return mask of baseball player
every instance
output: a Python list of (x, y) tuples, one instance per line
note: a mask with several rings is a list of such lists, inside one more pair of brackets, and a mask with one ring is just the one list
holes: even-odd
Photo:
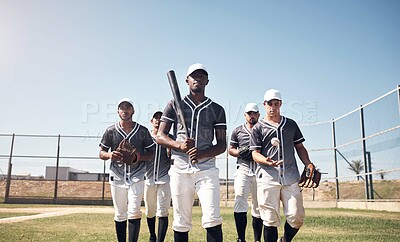
[[(168, 227), (168, 219), (170, 204), (171, 203), (170, 178), (168, 174), (171, 164), (169, 150), (158, 144), (156, 144), (155, 155), (153, 159), (146, 163), (146, 173), (144, 197), (148, 229), (149, 227), (150, 237), (149, 242), (164, 241)], [(154, 141), (155, 141), (159, 126), (160, 120), (162, 115), (162, 111), (158, 111), (153, 114), (151, 121), (153, 127), (151, 134)], [(156, 216), (158, 217), (158, 235), (156, 236), (155, 230)]]
[(248, 198), (249, 194), (251, 194), (251, 204), (252, 224), (254, 235), (254, 241), (261, 241), (262, 229), (263, 226), (258, 207), (257, 198), (257, 187), (255, 174), (257, 165), (257, 163), (253, 160), (251, 152), (249, 148), (251, 131), (253, 127), (258, 121), (260, 114), (257, 104), (253, 103), (248, 103), (245, 107), (245, 112), (244, 114), (246, 122), (242, 125), (239, 126), (234, 129), (231, 135), (229, 154), (237, 158), (237, 167), (234, 180), (235, 199), (234, 208), (234, 214), (236, 229), (238, 236), (237, 242), (245, 242), (245, 233), (247, 224)]
[[(192, 227), (192, 208), (196, 191), (202, 207), (202, 226), (207, 230), (207, 241), (222, 241), (222, 218), (220, 214), (220, 198), (219, 169), (215, 166), (216, 156), (222, 153), (226, 150), (226, 121), (225, 112), (222, 106), (214, 102), (209, 98), (205, 96), (205, 89), (209, 81), (208, 77), (208, 73), (204, 65), (198, 63), (192, 65), (188, 68), (186, 82), (189, 87), (189, 95), (185, 96), (182, 101), (182, 107), (185, 118), (185, 122), (188, 128), (189, 137), (187, 137), (182, 125), (178, 123), (177, 116), (173, 101), (168, 103), (163, 113), (157, 137), (157, 143), (172, 149), (172, 157), (173, 163), (169, 173), (171, 178), (170, 182), (174, 215), (173, 228), (175, 241), (188, 241), (188, 233)], [(172, 126), (174, 127), (174, 133), (177, 140), (169, 139), (168, 134)], [(213, 144), (214, 137), (216, 142)], [(193, 163), (190, 161), (198, 161)]]
[(278, 238), (278, 228), (280, 224), (279, 206), (281, 201), (283, 205), (283, 209), (286, 220), (284, 227), (284, 234), (280, 241), (291, 241), (302, 225), (305, 217), (302, 194), (298, 184), (300, 176), (295, 157), (295, 150), (303, 164), (315, 171), (315, 167), (311, 162), (307, 151), (303, 144), (305, 140), (298, 126), (295, 121), (280, 114), (280, 109), (282, 104), (282, 100), (280, 92), (274, 89), (266, 90), (264, 97), (264, 105), (266, 112), (265, 118), (261, 120), (253, 127), (250, 142), (250, 147), (254, 160), (259, 164), (256, 171), (257, 187), (257, 194), (259, 207), (264, 226), (264, 240), (268, 242), (275, 242)]
[[(133, 102), (127, 98), (123, 98), (118, 103), (118, 108), (117, 112), (120, 118), (119, 122), (107, 128), (101, 140), (99, 157), (103, 160), (111, 159), (109, 180), (115, 213), (114, 220), (118, 241), (126, 241), (126, 228), (128, 219), (128, 236), (130, 242), (138, 240), (140, 228), (140, 220), (142, 215), (140, 207), (143, 196), (144, 190), (145, 162), (153, 158), (154, 155), (155, 145), (147, 128), (133, 121), (132, 118), (134, 111)], [(123, 154), (116, 149), (123, 140), (128, 141), (136, 150), (138, 161), (132, 164), (128, 165), (124, 158)]]

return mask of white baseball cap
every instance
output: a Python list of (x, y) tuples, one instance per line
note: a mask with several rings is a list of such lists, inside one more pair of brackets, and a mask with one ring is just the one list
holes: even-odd
[(127, 98), (122, 98), (122, 99), (118, 101), (117, 107), (119, 107), (123, 102), (127, 102), (128, 103), (133, 107), (134, 107), (133, 102), (131, 99)]
[(264, 95), (264, 101), (268, 102), (269, 101), (275, 99), (280, 101), (282, 100), (281, 95), (279, 91), (274, 89), (270, 89), (266, 91)]
[(245, 113), (252, 112), (259, 112), (259, 109), (256, 103), (248, 103), (245, 107)]
[(187, 77), (195, 71), (198, 70), (202, 70), (206, 72), (208, 74), (206, 67), (202, 64), (198, 63), (194, 64), (191, 64), (193, 65), (189, 66), (186, 77)]

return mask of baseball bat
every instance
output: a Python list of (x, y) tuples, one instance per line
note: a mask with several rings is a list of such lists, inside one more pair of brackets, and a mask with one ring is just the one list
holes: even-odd
[[(175, 107), (177, 115), (178, 121), (182, 126), (184, 130), (186, 137), (189, 137), (189, 132), (187, 127), (185, 121), (183, 110), (181, 106), (181, 101), (182, 101), (179, 88), (177, 81), (177, 80), (174, 70), (169, 70), (171, 71), (168, 71), (167, 75), (171, 89), (173, 95)], [(191, 160), (192, 163), (196, 163), (198, 161), (196, 160)]]

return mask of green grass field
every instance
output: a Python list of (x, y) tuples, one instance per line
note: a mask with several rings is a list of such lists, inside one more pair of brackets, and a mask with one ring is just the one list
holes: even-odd
[[(304, 225), (296, 236), (295, 241), (384, 241), (400, 241), (400, 213), (361, 210), (329, 209), (306, 209), (307, 218)], [(0, 223), (0, 241), (116, 241), (114, 229), (113, 214), (73, 214), (57, 217), (43, 218), (21, 222), (5, 224)], [(236, 237), (235, 223), (233, 217), (233, 208), (222, 208), (221, 212), (224, 220), (223, 225), (223, 231), (224, 241), (231, 242), (235, 241)], [(205, 241), (205, 231), (201, 226), (201, 212), (199, 207), (193, 207), (193, 228), (189, 235), (189, 241)], [(148, 235), (146, 221), (143, 216), (141, 227), (140, 241), (148, 241)], [(252, 241), (251, 220), (250, 214), (248, 217), (247, 241)], [(173, 241), (173, 235), (171, 227), (172, 219), (172, 215), (166, 241)], [(11, 217), (27, 214), (11, 213), (0, 213), (0, 217)], [(14, 207), (9, 205), (0, 205), (0, 207)], [(282, 233), (282, 225), (279, 230), (280, 236)], [(29, 206), (27, 205), (18, 205), (18, 207)]]

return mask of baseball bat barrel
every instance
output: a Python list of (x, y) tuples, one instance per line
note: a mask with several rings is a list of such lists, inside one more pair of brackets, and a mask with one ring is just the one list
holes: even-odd
[[(173, 95), (175, 107), (177, 113), (178, 119), (178, 121), (182, 126), (187, 137), (189, 138), (189, 133), (185, 121), (183, 110), (181, 106), (181, 101), (182, 101), (179, 88), (177, 81), (177, 80), (174, 70), (169, 70), (171, 71), (168, 71), (167, 75), (171, 89)], [(196, 163), (197, 161), (192, 159), (191, 163)]]
[(184, 118), (183, 111), (181, 105), (181, 97), (180, 92), (175, 73), (173, 70), (169, 70), (167, 74), (172, 93), (173, 94), (174, 102), (178, 118), (179, 123), (181, 123), (186, 134), (187, 137), (188, 135), (188, 131)]

